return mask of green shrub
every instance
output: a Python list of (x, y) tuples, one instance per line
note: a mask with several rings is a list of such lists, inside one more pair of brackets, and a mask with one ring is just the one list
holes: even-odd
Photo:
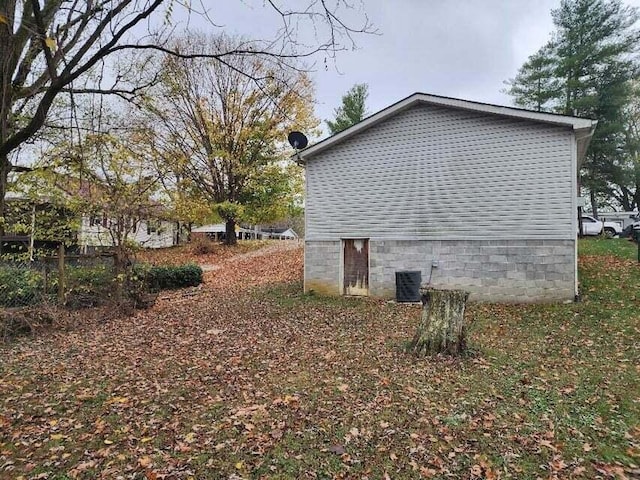
[(65, 276), (66, 286), (68, 290), (80, 291), (84, 293), (103, 293), (112, 289), (113, 275), (113, 267), (105, 265), (98, 265), (94, 266), (65, 266)]
[(202, 270), (198, 265), (192, 264), (177, 266), (159, 266), (137, 265), (134, 270), (135, 276), (144, 278), (150, 290), (155, 291), (166, 289), (175, 289), (196, 286), (202, 283)]
[[(73, 266), (67, 265), (65, 268), (65, 288), (67, 305), (73, 307), (87, 307), (99, 305), (111, 298), (114, 290), (114, 276), (112, 267), (105, 265), (83, 266)], [(56, 273), (55, 283), (57, 289), (57, 275)]]
[(0, 266), (0, 305), (7, 307), (18, 307), (35, 304), (40, 302), (43, 293), (44, 279), (41, 273), (28, 267), (10, 266)]

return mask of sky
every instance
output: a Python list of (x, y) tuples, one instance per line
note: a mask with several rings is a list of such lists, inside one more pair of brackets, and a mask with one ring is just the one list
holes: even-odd
[[(357, 48), (339, 53), (334, 61), (325, 64), (323, 55), (316, 56), (312, 76), (315, 81), (317, 102), (315, 112), (320, 119), (332, 118), (334, 109), (339, 105), (343, 94), (356, 83), (367, 83), (369, 87), (368, 113), (372, 114), (416, 91), (511, 106), (511, 98), (502, 91), (505, 87), (504, 81), (515, 76), (519, 66), (548, 40), (553, 29), (551, 10), (559, 6), (559, 0), (362, 0), (362, 9), (380, 34), (355, 36)], [(268, 38), (277, 31), (281, 20), (266, 2), (255, 0), (242, 0), (234, 2), (221, 2), (209, 11), (212, 20), (226, 31), (255, 38)], [(364, 17), (358, 0), (350, 0), (357, 8), (346, 12), (344, 18), (356, 22)], [(308, 4), (308, 0), (291, 0), (290, 4)], [(627, 0), (628, 4), (640, 7), (640, 0)], [(197, 22), (202, 19), (192, 18), (192, 27), (199, 28)], [(278, 3), (286, 5), (287, 0), (282, 0)], [(303, 31), (302, 37), (310, 33)]]
[(484, 0), (480, 2), (472, 0), (435, 1), (423, 0), (388, 1), (372, 0), (366, 3), (368, 16), (381, 32), (381, 36), (367, 36), (360, 39), (358, 50), (342, 54), (336, 62), (342, 74), (330, 71), (318, 71), (315, 75), (318, 98), (317, 114), (324, 118), (330, 117), (342, 94), (355, 83), (368, 83), (370, 92), (368, 110), (372, 113), (417, 91), (490, 103), (511, 104), (510, 98), (500, 91), (505, 87), (504, 80), (513, 77), (524, 60), (546, 42), (552, 29), (550, 11), (558, 2), (551, 0)]

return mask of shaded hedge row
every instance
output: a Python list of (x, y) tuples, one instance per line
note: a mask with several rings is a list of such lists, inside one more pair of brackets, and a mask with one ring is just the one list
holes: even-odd
[[(55, 269), (46, 270), (26, 264), (27, 265), (0, 265), (0, 307), (20, 307), (39, 304), (45, 300), (55, 301), (58, 284), (58, 275)], [(86, 266), (73, 266), (67, 265), (65, 269), (65, 287), (67, 299), (70, 305), (91, 306), (108, 302), (112, 297), (115, 285), (113, 269), (108, 265)], [(127, 285), (125, 291), (129, 293), (141, 293), (145, 291), (157, 292), (166, 289), (175, 289), (196, 286), (202, 283), (202, 269), (194, 264), (175, 266), (152, 266), (137, 263), (130, 272), (126, 281)]]
[(141, 273), (148, 287), (152, 291), (157, 291), (167, 289), (175, 289), (196, 286), (202, 283), (203, 270), (198, 265), (192, 264), (177, 266), (144, 266)]

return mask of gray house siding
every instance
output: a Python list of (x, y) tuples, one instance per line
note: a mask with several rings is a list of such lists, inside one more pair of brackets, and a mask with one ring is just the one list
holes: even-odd
[[(307, 196), (306, 200), (305, 289), (328, 294), (342, 293), (342, 239), (369, 238), (369, 293), (374, 296), (393, 297), (395, 293), (395, 270), (421, 270), (424, 283), (430, 278), (435, 286), (469, 289), (476, 300), (507, 301), (571, 300), (576, 292), (576, 266), (575, 169), (576, 145), (573, 132), (570, 128), (420, 103), (308, 159), (306, 163)], [(439, 266), (432, 270), (434, 260)]]
[(566, 128), (425, 105), (419, 105), (399, 114), (343, 143), (313, 157), (307, 162), (306, 235), (310, 240), (331, 239), (348, 236), (373, 236), (384, 238), (458, 239), (462, 237), (477, 238), (478, 234), (490, 238), (517, 238), (566, 239), (574, 237), (573, 211), (566, 206), (572, 203), (572, 182), (571, 147), (574, 133)]

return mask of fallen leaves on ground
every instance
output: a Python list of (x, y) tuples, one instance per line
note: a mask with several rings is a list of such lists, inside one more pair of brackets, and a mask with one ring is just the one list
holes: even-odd
[(475, 479), (538, 478), (634, 478), (640, 458), (638, 387), (638, 316), (640, 277), (636, 265), (601, 257), (588, 257), (581, 268), (586, 290), (583, 303), (567, 305), (470, 305), (469, 312), (471, 354), (463, 358), (417, 360), (403, 352), (404, 342), (412, 337), (421, 308), (371, 299), (323, 298), (301, 294), (302, 252), (300, 248), (219, 262), (220, 268), (205, 274), (205, 282), (200, 288), (164, 293), (152, 309), (127, 316), (69, 324), (65, 329), (23, 339), (0, 350), (0, 478), (144, 478), (148, 479), (237, 478), (452, 478)]
[[(207, 244), (206, 253), (202, 253), (198, 251), (198, 246), (203, 242), (197, 242), (161, 249), (143, 249), (136, 253), (136, 260), (140, 262), (144, 262), (156, 265), (179, 265), (189, 263), (194, 263), (202, 265), (213, 265), (240, 255), (260, 250), (270, 245), (277, 244), (277, 241), (259, 240), (240, 240), (235, 246), (227, 246), (218, 242), (211, 241)], [(282, 243), (289, 243), (287, 240)]]

